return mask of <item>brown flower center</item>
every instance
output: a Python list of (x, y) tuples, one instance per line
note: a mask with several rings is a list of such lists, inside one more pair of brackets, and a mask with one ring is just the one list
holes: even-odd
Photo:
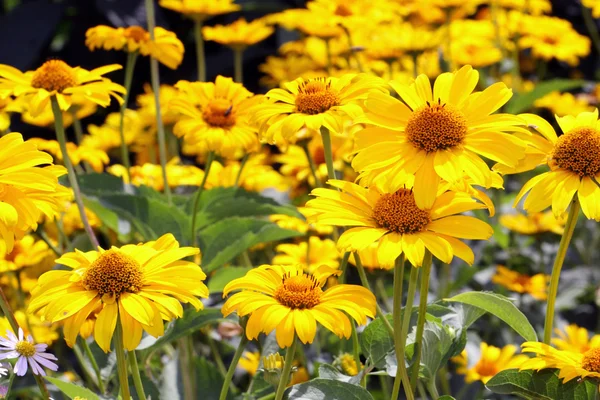
[(552, 156), (552, 162), (560, 168), (568, 170), (582, 176), (595, 176), (600, 170), (600, 132), (592, 128), (586, 127), (580, 127), (560, 136), (556, 142)]
[(211, 100), (207, 106), (203, 110), (203, 118), (205, 122), (214, 127), (218, 127), (227, 129), (235, 125), (235, 114), (233, 108), (233, 106), (229, 100), (221, 98), (217, 98)]
[(18, 341), (15, 346), (15, 350), (21, 355), (27, 357), (32, 357), (36, 354), (36, 350), (35, 349), (34, 344), (31, 343), (27, 341)]
[(285, 274), (282, 279), (282, 284), (276, 289), (274, 297), (279, 303), (292, 309), (309, 309), (314, 307), (320, 303), (322, 290), (317, 281), (313, 276), (307, 274), (295, 275)]
[(376, 203), (373, 209), (373, 217), (379, 227), (388, 229), (388, 230), (402, 234), (410, 234), (423, 231), (432, 220), (428, 211), (419, 209), (416, 204), (412, 190), (401, 189), (392, 194), (383, 194)]
[(143, 42), (148, 41), (150, 36), (148, 32), (146, 30), (139, 26), (130, 26), (124, 30), (124, 36), (137, 42)]
[(352, 16), (353, 14), (352, 10), (346, 5), (344, 4), (338, 4), (337, 6), (334, 14), (338, 16), (346, 17), (348, 16)]
[(476, 370), (478, 374), (484, 377), (490, 377), (495, 375), (499, 372), (496, 363), (489, 361), (481, 361), (476, 365)]
[(592, 348), (585, 353), (582, 362), (581, 367), (587, 371), (592, 372), (600, 373), (600, 348)]
[(64, 62), (60, 60), (49, 60), (35, 71), (32, 78), (31, 85), (35, 88), (45, 89), (49, 92), (55, 91), (61, 93), (66, 89), (77, 85), (77, 78), (74, 69)]
[(82, 279), (83, 285), (87, 290), (97, 290), (100, 297), (106, 294), (117, 297), (126, 292), (134, 293), (138, 293), (141, 289), (143, 285), (143, 274), (140, 266), (138, 262), (130, 256), (113, 249), (103, 252), (90, 266), (85, 272)]
[(318, 78), (306, 81), (299, 85), (295, 103), (297, 112), (305, 114), (314, 115), (322, 113), (339, 104), (339, 99), (338, 95), (331, 87), (331, 82), (326, 82), (326, 78)]
[(405, 131), (409, 141), (416, 147), (427, 152), (433, 152), (448, 149), (460, 145), (463, 141), (468, 131), (468, 127), (467, 120), (463, 113), (457, 110), (452, 106), (448, 104), (443, 104), (438, 100), (438, 104), (427, 102), (427, 105), (413, 112), (406, 126)]

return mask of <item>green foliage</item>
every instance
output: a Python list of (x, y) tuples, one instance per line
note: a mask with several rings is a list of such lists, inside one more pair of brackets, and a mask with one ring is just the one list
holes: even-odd
[(333, 380), (359, 385), (362, 376), (362, 372), (357, 375), (353, 376), (346, 375), (331, 365), (327, 364), (321, 364), (318, 369), (319, 373), (318, 374), (319, 378)]
[[(198, 398), (207, 399), (218, 399), (220, 394), (224, 379), (214, 364), (210, 362), (204, 357), (201, 357), (195, 360), (196, 374), (196, 380), (195, 384), (199, 394)], [(227, 399), (234, 399), (230, 390), (228, 393)]]
[(559, 370), (555, 369), (546, 369), (541, 371), (509, 369), (499, 373), (490, 380), (486, 386), (495, 393), (516, 395), (523, 398), (533, 400), (594, 400), (598, 391), (598, 386), (590, 381), (574, 379), (564, 384), (558, 376)]
[(554, 91), (562, 92), (578, 88), (584, 85), (585, 81), (581, 80), (561, 79), (554, 79), (538, 83), (532, 91), (515, 95), (512, 99), (506, 106), (505, 112), (512, 114), (516, 114), (525, 112), (532, 108), (534, 101)]
[(222, 267), (224, 268), (217, 269), (211, 277), (207, 285), (210, 293), (217, 293), (222, 292), (225, 286), (230, 282), (235, 279), (239, 278), (243, 276), (253, 268), (251, 267)]
[(317, 378), (310, 381), (292, 386), (288, 391), (288, 400), (373, 400), (372, 395), (365, 389), (359, 386), (349, 383), (327, 379)]
[(70, 399), (77, 397), (85, 398), (88, 400), (99, 400), (100, 398), (90, 390), (72, 383), (66, 382), (56, 378), (46, 376), (45, 379), (49, 382), (54, 385), (64, 394)]
[[(360, 336), (360, 344), (363, 352), (377, 368), (383, 368), (385, 365), (385, 357), (394, 347), (394, 341), (388, 330), (386, 328), (382, 320), (378, 317), (371, 322), (364, 330)], [(386, 318), (392, 323), (392, 316), (387, 314)]]

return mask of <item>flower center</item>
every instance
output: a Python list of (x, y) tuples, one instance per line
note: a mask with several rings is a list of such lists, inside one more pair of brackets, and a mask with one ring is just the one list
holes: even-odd
[(437, 104), (427, 102), (427, 106), (414, 111), (407, 124), (405, 130), (409, 141), (416, 147), (427, 152), (433, 152), (448, 149), (460, 145), (463, 141), (468, 131), (468, 127), (467, 120), (463, 113), (455, 109), (450, 104), (442, 104), (439, 99)]
[(60, 60), (49, 60), (35, 71), (32, 78), (31, 85), (35, 88), (45, 89), (49, 92), (55, 91), (61, 93), (66, 89), (77, 85), (77, 77), (72, 67)]
[(98, 257), (84, 273), (82, 282), (86, 290), (96, 290), (100, 296), (108, 295), (117, 297), (126, 292), (134, 293), (138, 293), (141, 289), (143, 285), (143, 274), (140, 266), (136, 260), (129, 256), (121, 252), (114, 250), (108, 250)]
[(347, 6), (344, 4), (338, 4), (334, 13), (335, 15), (345, 17), (354, 15), (351, 9)]
[(600, 373), (600, 348), (592, 348), (585, 353), (582, 362), (581, 367), (587, 371), (592, 372)]
[(233, 109), (233, 106), (229, 100), (221, 98), (217, 98), (211, 100), (207, 106), (203, 109), (203, 119), (211, 126), (223, 128), (229, 128), (235, 125), (235, 117)]
[(149, 33), (146, 30), (139, 26), (130, 26), (124, 30), (124, 36), (137, 42), (143, 42), (148, 41), (149, 37)]
[(316, 78), (302, 83), (298, 88), (298, 92), (295, 103), (297, 112), (306, 114), (313, 115), (322, 113), (339, 104), (339, 98), (336, 92), (331, 87), (331, 82), (326, 82), (325, 78)]
[(552, 156), (552, 161), (560, 168), (568, 170), (582, 176), (595, 176), (600, 170), (600, 132), (592, 128), (584, 127), (579, 127), (559, 137), (555, 146)]
[(425, 210), (421, 210), (416, 204), (412, 190), (401, 189), (392, 194), (383, 194), (376, 203), (373, 209), (373, 217), (378, 226), (402, 234), (411, 234), (423, 231), (431, 220), (429, 212)]
[(27, 341), (18, 341), (15, 346), (15, 350), (20, 354), (26, 357), (31, 357), (35, 355), (36, 354), (36, 350), (35, 349), (34, 344)]
[(285, 274), (282, 279), (282, 284), (276, 289), (274, 297), (279, 303), (292, 309), (309, 309), (314, 307), (320, 303), (322, 291), (317, 281), (313, 276), (305, 274), (299, 275), (295, 275)]
[(494, 376), (498, 372), (498, 368), (494, 362), (486, 361), (480, 361), (477, 366), (476, 370), (478, 374), (484, 377), (490, 376)]

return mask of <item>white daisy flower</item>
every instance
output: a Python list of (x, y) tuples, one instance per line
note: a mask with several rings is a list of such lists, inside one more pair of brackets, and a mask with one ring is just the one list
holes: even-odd
[(24, 339), (24, 331), (19, 327), (18, 335), (18, 339), (13, 332), (7, 330), (7, 337), (0, 337), (0, 360), (5, 359), (11, 359), (18, 358), (14, 368), (14, 373), (18, 376), (23, 376), (27, 373), (28, 363), (34, 374), (38, 375), (45, 376), (46, 374), (42, 366), (54, 371), (58, 370), (58, 365), (49, 360), (58, 360), (54, 355), (44, 352), (47, 348), (47, 344), (35, 344), (31, 335), (27, 335), (27, 340)]

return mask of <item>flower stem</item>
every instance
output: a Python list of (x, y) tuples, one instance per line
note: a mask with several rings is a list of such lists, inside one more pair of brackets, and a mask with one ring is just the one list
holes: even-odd
[(582, 1), (581, 5), (582, 9), (582, 13), (585, 24), (588, 31), (592, 40), (592, 42), (597, 52), (600, 54), (600, 35), (596, 24), (591, 14), (590, 9), (585, 6)]
[(244, 50), (242, 49), (233, 49), (234, 57), (234, 81), (238, 83), (243, 83), (243, 54)]
[(194, 23), (194, 33), (196, 48), (197, 65), (198, 75), (198, 81), (202, 82), (206, 82), (206, 65), (204, 45), (204, 41), (202, 33), (202, 29), (203, 23), (197, 20)]
[(579, 202), (576, 197), (572, 202), (564, 229), (563, 235), (561, 239), (554, 263), (549, 288), (547, 303), (546, 315), (544, 329), (544, 343), (549, 345), (551, 340), (556, 299), (561, 269), (573, 234), (580, 208)]
[(394, 272), (393, 315), (394, 333), (394, 340), (397, 364), (397, 369), (391, 396), (392, 399), (397, 399), (399, 394), (401, 382), (403, 385), (407, 400), (414, 400), (414, 396), (411, 387), (405, 363), (405, 347), (406, 337), (408, 333), (408, 327), (410, 320), (412, 306), (418, 273), (418, 269), (412, 267), (410, 277), (406, 307), (404, 309), (404, 317), (402, 321), (402, 296), (403, 266), (405, 262), (405, 257), (403, 253), (396, 261)]
[(345, 252), (342, 258), (342, 260), (340, 266), (341, 274), (339, 275), (338, 282), (341, 284), (345, 282), (347, 268), (350, 255), (350, 252)]
[(76, 343), (73, 347), (73, 351), (78, 362), (79, 363), (84, 375), (84, 379), (87, 385), (91, 386), (93, 384), (98, 385), (91, 372), (88, 363), (85, 362), (85, 359), (81, 350)]
[(445, 26), (447, 30), (446, 35), (446, 54), (443, 55), (448, 67), (450, 73), (455, 69), (454, 68), (451, 51), (452, 38), (451, 31), (452, 13), (452, 9), (453, 8), (449, 7), (445, 9), (446, 18), (445, 22)]
[(332, 73), (332, 66), (333, 68), (332, 61), (331, 46), (330, 39), (325, 39), (326, 48), (327, 62), (327, 72), (330, 76)]
[(303, 140), (300, 144), (304, 151), (306, 155), (313, 178), (315, 182), (315, 186), (318, 187), (322, 187), (322, 183), (318, 175), (318, 170), (311, 153), (308, 147), (308, 142), (307, 140)]
[(134, 351), (130, 351), (128, 359), (129, 363), (134, 383), (135, 388), (139, 399), (145, 399), (147, 398), (145, 394), (144, 389), (141, 378), (138, 364), (136, 356)]
[(290, 379), (290, 375), (294, 359), (296, 345), (297, 340), (295, 336), (294, 337), (292, 343), (286, 352), (284, 365), (282, 371), (281, 378), (278, 385), (276, 393), (275, 400), (282, 400), (285, 390)]
[(320, 130), (323, 144), (324, 155), (326, 162), (328, 174), (328, 179), (336, 179), (335, 171), (334, 166), (333, 160), (333, 156), (330, 133), (328, 128), (322, 126)]
[(201, 196), (208, 177), (210, 172), (211, 166), (215, 157), (215, 153), (211, 151), (207, 153), (206, 167), (205, 165), (204, 175), (200, 185), (195, 195), (193, 207), (192, 218), (191, 230), (192, 240), (192, 246), (197, 247), (196, 225), (197, 221), (197, 214)]
[[(353, 351), (353, 357), (356, 364), (357, 370), (357, 374), (360, 373), (361, 369), (360, 352), (360, 348), (358, 336), (356, 328), (356, 324), (353, 322), (351, 322), (351, 335)], [(366, 386), (362, 384), (363, 379), (361, 379), (361, 386)]]
[(119, 127), (120, 139), (121, 157), (124, 168), (125, 166), (127, 182), (131, 183), (129, 153), (126, 141), (125, 142), (124, 125), (125, 113), (127, 109), (133, 75), (134, 70), (138, 54), (137, 51), (128, 53), (125, 71), (125, 78), (124, 85), (126, 92), (120, 110), (120, 123)]
[(419, 372), (422, 349), (422, 341), (424, 326), (426, 318), (430, 276), (432, 264), (432, 253), (426, 249), (422, 267), (423, 273), (421, 278), (420, 299), (416, 334), (414, 352), (415, 356), (413, 364), (413, 370), (411, 376), (411, 388), (414, 393), (417, 383), (419, 379)]
[(117, 360), (117, 366), (122, 400), (129, 400), (131, 396), (130, 395), (128, 377), (126, 355), (126, 350), (124, 349), (123, 338), (123, 333), (122, 326), (120, 320), (120, 316), (117, 316), (117, 323), (115, 331), (115, 335), (114, 339), (115, 345), (115, 349)]
[(243, 170), (249, 158), (250, 154), (248, 153), (246, 153), (243, 157), (240, 163), (239, 169), (235, 180), (234, 187), (237, 188), (239, 187), (240, 178), (241, 178)]
[(413, 77), (416, 79), (418, 76), (418, 61), (419, 53), (415, 51), (412, 52), (413, 68)]
[(35, 232), (36, 236), (37, 234), (41, 240), (59, 257), (63, 254), (62, 253), (58, 247), (54, 245), (54, 244), (43, 229), (43, 225), (40, 225), (38, 229)]
[(247, 336), (243, 333), (239, 344), (234, 354), (233, 358), (225, 376), (219, 399), (220, 400), (226, 400), (230, 385), (231, 385), (233, 376), (235, 372), (236, 368), (244, 350), (248, 342)]
[[(168, 181), (166, 165), (167, 163), (167, 153), (166, 146), (165, 131), (162, 119), (160, 100), (160, 83), (158, 62), (155, 57), (150, 57), (150, 63), (151, 81), (155, 102), (157, 128), (157, 132), (159, 148), (159, 156), (162, 169), (162, 176), (164, 184), (164, 191), (169, 204), (172, 204), (172, 199), (171, 190)], [(155, 18), (154, 9), (154, 4), (152, 0), (145, 0), (145, 4), (148, 29), (152, 41), (154, 41)]]
[(102, 394), (106, 393), (105, 392), (104, 382), (103, 382), (100, 369), (96, 360), (87, 342), (83, 337), (81, 340), (82, 346), (93, 368), (97, 378), (98, 382), (98, 386)]
[(59, 142), (64, 164), (67, 169), (69, 182), (73, 191), (75, 199), (79, 212), (82, 223), (87, 234), (94, 249), (97, 249), (99, 245), (98, 241), (91, 227), (87, 217), (76, 175), (67, 150), (66, 143), (66, 139), (63, 122), (62, 115), (56, 96), (51, 96), (51, 103), (55, 121), (55, 128), (58, 142)]

